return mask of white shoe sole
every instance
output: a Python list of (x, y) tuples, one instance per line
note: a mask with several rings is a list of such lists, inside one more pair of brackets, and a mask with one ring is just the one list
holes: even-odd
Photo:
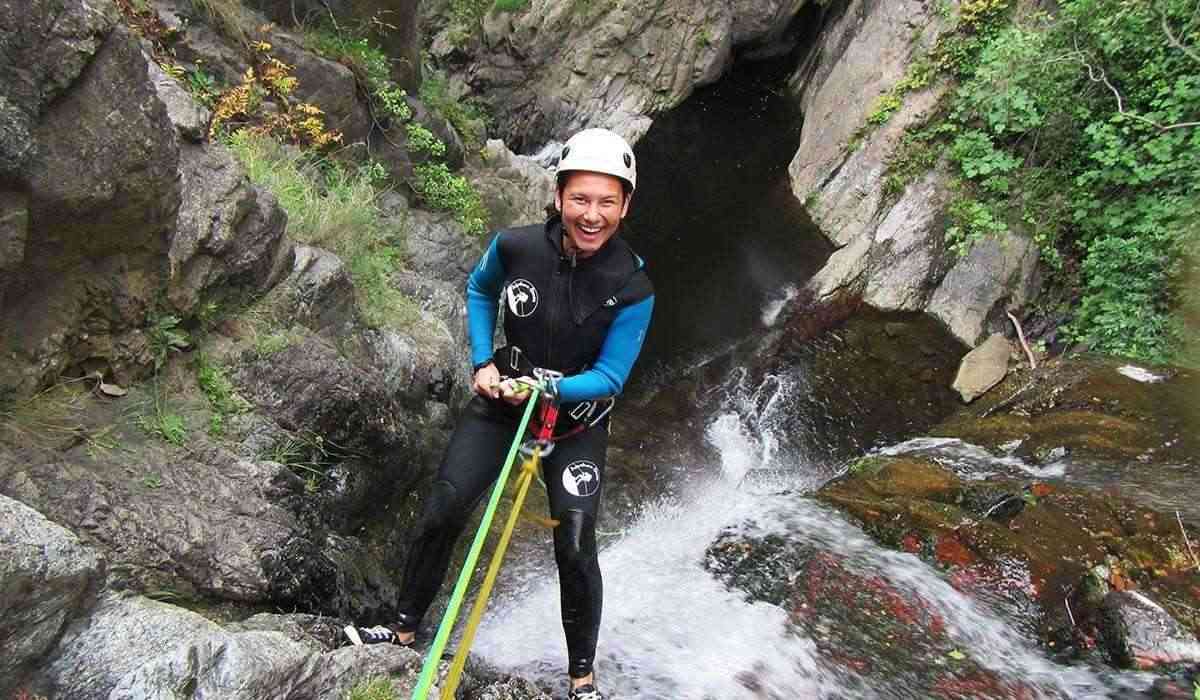
[(363, 646), (364, 644), (360, 636), (356, 627), (352, 625), (344, 627), (343, 632), (353, 645), (358, 646)]

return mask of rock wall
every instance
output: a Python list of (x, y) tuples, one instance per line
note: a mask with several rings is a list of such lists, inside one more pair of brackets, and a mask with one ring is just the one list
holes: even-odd
[(251, 186), (223, 148), (202, 142), (206, 115), (173, 80), (167, 79), (136, 37), (116, 21), (117, 12), (109, 1), (90, 3), (34, 3), (22, 12), (14, 2), (0, 6), (0, 12), (11, 18), (2, 25), (0, 65), (6, 76), (0, 102), (11, 107), (3, 112), (4, 211), (0, 219), (0, 268), (5, 272), (0, 297), (0, 392), (28, 393), (64, 373), (100, 371), (111, 378), (127, 382), (151, 363), (145, 327), (154, 314), (191, 315), (202, 301), (267, 288), (290, 266), (291, 247), (283, 238), (284, 216), (270, 195)]
[(902, 79), (913, 58), (930, 49), (948, 25), (935, 2), (923, 0), (849, 0), (840, 4), (822, 31), (812, 56), (794, 78), (794, 87), (804, 106), (805, 120), (800, 147), (789, 168), (793, 193), (805, 203), (821, 231), (839, 248), (808, 285), (819, 298), (828, 300), (838, 295), (856, 296), (882, 310), (927, 311), (946, 325), (958, 339), (971, 346), (1007, 326), (1004, 310), (1020, 308), (1037, 293), (1037, 250), (1027, 238), (1011, 234), (981, 242), (961, 258), (946, 249), (944, 208), (950, 197), (948, 181), (939, 168), (908, 186), (895, 198), (885, 192), (885, 172), (905, 130), (922, 120), (948, 88), (944, 82), (905, 96), (903, 105), (882, 127), (868, 131), (867, 120), (880, 98)]
[(697, 87), (716, 81), (730, 64), (736, 50), (763, 45), (778, 39), (806, 1), (802, 0), (739, 1), (710, 3), (693, 0), (655, 0), (649, 3), (610, 2), (590, 3), (533, 0), (528, 7), (516, 13), (487, 13), (482, 20), (482, 30), (463, 38), (462, 28), (446, 19), (447, 3), (429, 2), (423, 11), (434, 33), (433, 55), (451, 67), (465, 90), (483, 98), (493, 111), (501, 137), (517, 152), (526, 152), (551, 140), (562, 140), (583, 126), (605, 126), (634, 141), (648, 129), (654, 113), (680, 103)]

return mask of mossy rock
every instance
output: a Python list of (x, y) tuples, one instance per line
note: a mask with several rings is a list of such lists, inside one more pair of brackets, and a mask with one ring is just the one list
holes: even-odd
[(1198, 464), (1200, 454), (1200, 372), (1170, 367), (1148, 368), (1157, 381), (1139, 381), (1120, 372), (1130, 364), (1117, 358), (1087, 356), (1053, 360), (1036, 369), (1013, 373), (1004, 382), (970, 406), (956, 413), (931, 430), (929, 435), (959, 438), (991, 449), (1016, 440), (1023, 441), (1018, 454), (1039, 460), (1059, 446), (1076, 455), (1115, 462), (1137, 461), (1144, 464)]
[[(1069, 486), (1005, 478), (966, 480), (934, 461), (912, 456), (875, 457), (821, 488), (816, 497), (853, 517), (879, 544), (912, 553), (949, 572), (952, 584), (987, 599), (1009, 602), (1017, 609), (1030, 602), (1040, 611), (1035, 630), (1047, 644), (1081, 643), (1067, 618), (1074, 615), (1081, 631), (1093, 615), (1077, 592), (1085, 575), (1095, 565), (1107, 564), (1116, 587), (1144, 589), (1167, 607), (1192, 632), (1200, 631), (1200, 572), (1187, 555), (1186, 544), (1177, 519), (1112, 495)], [(1188, 538), (1197, 541), (1197, 529), (1188, 527)], [(1067, 614), (1068, 603), (1077, 609)]]

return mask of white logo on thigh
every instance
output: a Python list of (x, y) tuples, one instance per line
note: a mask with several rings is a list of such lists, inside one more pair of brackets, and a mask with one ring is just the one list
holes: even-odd
[(580, 460), (570, 463), (563, 471), (562, 480), (565, 490), (573, 496), (582, 497), (588, 497), (596, 493), (600, 486), (600, 477), (597, 465), (589, 461)]
[(514, 280), (507, 288), (505, 293), (509, 309), (515, 316), (523, 318), (532, 315), (538, 306), (538, 292), (532, 283), (522, 278)]

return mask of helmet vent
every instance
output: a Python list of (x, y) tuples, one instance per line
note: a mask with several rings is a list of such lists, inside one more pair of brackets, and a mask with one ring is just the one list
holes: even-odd
[(560, 157), (560, 161), (566, 159), (570, 151), (570, 147), (566, 145), (562, 150)]
[(626, 167), (632, 167), (632, 157), (629, 153), (625, 153), (623, 156), (624, 163)]

